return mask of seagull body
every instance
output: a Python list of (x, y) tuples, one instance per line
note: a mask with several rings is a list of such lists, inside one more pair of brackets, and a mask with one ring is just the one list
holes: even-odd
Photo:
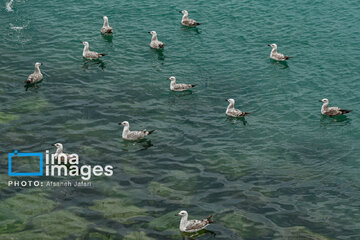
[(176, 78), (173, 76), (168, 79), (171, 80), (170, 87), (170, 89), (173, 91), (184, 91), (192, 88), (196, 86), (197, 85), (191, 84), (177, 84), (176, 82)]
[(164, 47), (164, 43), (158, 40), (157, 35), (158, 34), (154, 31), (150, 31), (152, 32), (147, 32), (150, 33), (152, 35), (151, 44), (150, 42), (150, 47), (156, 49), (163, 49)]
[(247, 112), (242, 112), (241, 110), (237, 109), (234, 108), (235, 100), (233, 99), (227, 99), (225, 100), (229, 102), (228, 108), (227, 106), (226, 114), (227, 116), (236, 117), (244, 117), (249, 114), (251, 113)]
[(274, 44), (269, 44), (268, 46), (272, 47), (272, 50), (270, 54), (270, 58), (277, 61), (283, 61), (287, 60), (293, 57), (287, 56), (286, 56), (283, 54), (277, 52), (277, 44), (273, 43)]
[(195, 27), (201, 24), (197, 22), (193, 19), (188, 18), (188, 11), (184, 10), (183, 10), (179, 12), (183, 14), (183, 15), (181, 23), (182, 25), (190, 27)]
[(84, 58), (91, 59), (97, 59), (102, 57), (103, 56), (108, 55), (106, 54), (94, 52), (89, 50), (89, 43), (87, 42), (82, 42), (84, 46), (83, 53), (84, 54), (82, 54)]
[[(55, 152), (54, 158), (59, 161), (59, 159), (61, 163), (65, 162), (64, 156), (65, 157), (66, 155), (66, 162), (69, 163), (69, 160), (72, 156), (72, 154), (68, 154), (63, 152), (63, 145), (60, 143), (56, 143), (51, 145), (57, 147), (56, 154)], [(59, 158), (60, 156), (60, 160)]]
[(122, 134), (122, 138), (126, 140), (131, 140), (129, 141), (143, 139), (148, 135), (152, 134), (155, 130), (152, 130), (148, 131), (145, 129), (141, 131), (130, 131), (129, 122), (125, 121), (122, 122), (118, 124), (121, 125), (125, 126), (124, 127)]
[(6, 9), (8, 12), (13, 11), (12, 6), (14, 0), (10, 0), (7, 4), (6, 2)]
[(176, 215), (181, 216), (182, 216), (179, 227), (180, 231), (183, 232), (191, 233), (199, 231), (205, 228), (210, 224), (214, 222), (211, 220), (212, 216), (212, 215), (205, 219), (201, 220), (188, 220), (188, 215), (187, 211), (183, 210)]
[(104, 22), (103, 27), (101, 29), (101, 33), (105, 34), (109, 34), (113, 33), (113, 28), (109, 26), (108, 17), (106, 16), (103, 17)]
[(43, 78), (43, 76), (40, 70), (40, 66), (43, 64), (38, 62), (36, 63), (35, 64), (35, 69), (34, 73), (33, 73), (29, 75), (27, 80), (24, 82), (28, 84), (36, 83), (42, 80)]
[(348, 110), (342, 109), (338, 107), (330, 107), (328, 106), (329, 102), (329, 100), (325, 98), (321, 100), (318, 101), (323, 102), (323, 104), (321, 110), (321, 114), (323, 115), (332, 116), (336, 116), (346, 114), (352, 111), (353, 110)]

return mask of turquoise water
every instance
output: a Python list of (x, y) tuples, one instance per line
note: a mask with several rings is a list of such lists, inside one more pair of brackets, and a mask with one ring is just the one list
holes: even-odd
[[(214, 214), (215, 223), (207, 228), (217, 235), (205, 231), (198, 239), (317, 239), (360, 239), (360, 165), (359, 80), (360, 4), (355, 1), (196, 1), (34, 1), (14, 1), (12, 13), (5, 10), (5, 2), (1, 3), (0, 26), (1, 35), (0, 86), (0, 146), (2, 150), (0, 166), (0, 239), (192, 239), (178, 232), (179, 218), (173, 215), (185, 208), (193, 219)], [(114, 165), (114, 176), (92, 178), (92, 187), (77, 188), (73, 187), (24, 188), (6, 186), (8, 180), (70, 180), (64, 177), (53, 178), (7, 177), (7, 153), (17, 149), (22, 152), (55, 152), (54, 142), (64, 143), (65, 152), (79, 153), (82, 164)], [(117, 123), (128, 120), (132, 129), (157, 129), (146, 141), (131, 143), (121, 140), (122, 127)], [(318, 100), (327, 97), (331, 105), (354, 110), (349, 115), (335, 118), (322, 117)], [(24, 82), (33, 69), (35, 62), (43, 62), (44, 81), (35, 88), (24, 89)], [(227, 105), (226, 98), (235, 98), (237, 107), (253, 113), (244, 120), (227, 118), (225, 112)], [(81, 41), (88, 41), (92, 50), (109, 54), (99, 62), (83, 61)], [(174, 75), (181, 82), (199, 84), (190, 92), (170, 93), (168, 77)], [(278, 51), (294, 57), (285, 64), (270, 61), (268, 43), (278, 43)], [(197, 29), (181, 27), (181, 9), (187, 9), (191, 17), (202, 23)], [(150, 30), (155, 30), (166, 46), (162, 53), (149, 48)], [(113, 37), (103, 37), (100, 33), (103, 15), (107, 15), (114, 32)], [(23, 30), (14, 30), (10, 26), (24, 26)]]

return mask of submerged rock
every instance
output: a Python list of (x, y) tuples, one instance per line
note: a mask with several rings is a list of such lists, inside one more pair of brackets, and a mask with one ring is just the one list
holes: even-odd
[(280, 233), (280, 234), (276, 234), (277, 237), (280, 237), (279, 235), (281, 235), (281, 240), (282, 239), (287, 240), (299, 239), (300, 240), (330, 240), (330, 238), (328, 238), (322, 235), (315, 233), (311, 231), (305, 227), (301, 226), (296, 226), (292, 227), (284, 228)]
[(217, 223), (220, 223), (227, 228), (232, 230), (237, 233), (237, 235), (243, 238), (248, 239), (273, 239), (274, 231), (270, 228), (262, 223), (254, 221), (243, 214), (239, 211), (234, 211), (236, 212), (224, 213), (217, 216)]
[(129, 234), (124, 237), (123, 240), (156, 240), (153, 238), (151, 238), (147, 236), (144, 232), (133, 232)]
[(0, 124), (7, 124), (20, 118), (19, 117), (19, 116), (14, 114), (10, 114), (2, 112), (0, 112)]
[[(13, 233), (21, 231), (25, 229), (30, 219), (39, 215), (46, 214), (56, 207), (56, 203), (48, 199), (46, 194), (40, 192), (34, 191), (30, 191), (25, 193), (19, 193), (12, 197), (6, 199), (1, 203), (0, 208), (0, 233), (9, 233)], [(4, 239), (0, 235), (0, 239)], [(11, 218), (8, 217), (11, 216)]]
[(146, 210), (138, 207), (127, 202), (127, 201), (120, 198), (105, 198), (107, 199), (98, 200), (94, 201), (94, 205), (90, 207), (90, 209), (103, 213), (104, 217), (113, 220), (117, 221), (124, 224), (128, 224), (132, 223), (131, 219), (137, 217), (146, 216)]

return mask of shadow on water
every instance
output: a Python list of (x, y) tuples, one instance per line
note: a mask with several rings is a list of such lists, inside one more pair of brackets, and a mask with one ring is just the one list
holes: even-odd
[(244, 126), (248, 124), (248, 123), (245, 118), (246, 117), (233, 117), (227, 116), (227, 121), (231, 123), (232, 124), (237, 124), (241, 122)]
[(178, 91), (180, 92), (174, 91), (169, 90), (172, 92), (170, 92), (171, 96), (177, 97), (181, 97), (188, 96), (193, 94), (192, 90)]
[(194, 33), (199, 34), (202, 32), (196, 27), (190, 27), (182, 25), (181, 26), (181, 30), (184, 32), (196, 32)]
[(113, 34), (105, 34), (101, 33), (103, 39), (108, 42), (111, 43), (112, 43), (113, 38)]
[(158, 49), (150, 48), (153, 53), (157, 55), (158, 60), (164, 61), (165, 60), (165, 56), (163, 52), (163, 49)]
[(180, 232), (181, 236), (182, 236), (182, 240), (193, 240), (197, 238), (206, 234), (211, 234), (214, 239), (216, 235), (216, 233), (215, 232), (208, 230), (204, 229), (202, 230), (197, 232), (191, 233)]
[(102, 60), (98, 59), (91, 60), (87, 59), (84, 58), (83, 60), (83, 64), (82, 68), (85, 70), (88, 70), (90, 66), (96, 65), (103, 70), (106, 68), (105, 64)]
[(332, 116), (328, 116), (322, 115), (320, 119), (320, 124), (325, 127), (330, 125), (331, 124), (347, 125), (351, 123), (351, 119), (346, 116), (347, 115)]
[(36, 90), (40, 88), (40, 82), (41, 84), (43, 80), (42, 80), (36, 83), (27, 83), (24, 85), (25, 91), (32, 90), (36, 92), (38, 91)]
[(154, 146), (151, 142), (151, 140), (145, 139), (140, 139), (142, 140), (131, 141), (123, 140), (122, 146), (122, 150), (125, 152), (134, 151), (134, 152), (147, 150), (149, 148), (153, 146)]
[(282, 69), (290, 68), (289, 67), (287, 61), (278, 61), (271, 59), (270, 58), (270, 62), (272, 65), (280, 67)]

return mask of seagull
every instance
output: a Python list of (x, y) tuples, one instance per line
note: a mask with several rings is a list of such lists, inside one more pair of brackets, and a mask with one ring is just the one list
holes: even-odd
[(181, 23), (182, 25), (190, 27), (197, 27), (195, 26), (199, 25), (201, 24), (197, 22), (193, 19), (189, 19), (188, 16), (188, 11), (184, 10), (180, 11), (179, 12), (183, 14), (182, 20)]
[(91, 51), (89, 51), (89, 43), (87, 42), (82, 42), (84, 46), (83, 53), (83, 57), (89, 59), (97, 59), (102, 57), (103, 56), (107, 55), (108, 54), (99, 53)]
[(176, 214), (176, 216), (182, 216), (180, 223), (179, 228), (181, 232), (185, 232), (190, 233), (199, 231), (203, 229), (213, 222), (211, 219), (213, 215), (211, 215), (207, 218), (202, 220), (188, 220), (188, 215), (187, 211), (183, 210)]
[(101, 33), (106, 34), (114, 33), (113, 32), (113, 28), (109, 26), (108, 17), (106, 16), (103, 17), (104, 22), (103, 27), (101, 29)]
[(8, 12), (13, 11), (12, 6), (14, 0), (10, 0), (7, 4), (6, 2), (6, 9)]
[(129, 122), (125, 121), (122, 122), (118, 124), (124, 126), (122, 136), (123, 139), (128, 140), (136, 140), (143, 139), (148, 135), (152, 134), (155, 130), (152, 130), (148, 131), (145, 129), (141, 131), (130, 131)]
[(274, 44), (268, 44), (268, 46), (272, 47), (272, 50), (270, 56), (271, 59), (279, 61), (284, 61), (290, 59), (288, 58), (293, 58), (290, 56), (286, 56), (283, 54), (277, 52), (277, 44), (273, 43)]
[(227, 106), (226, 114), (227, 116), (236, 117), (244, 117), (249, 114), (251, 113), (249, 112), (242, 112), (241, 110), (237, 109), (234, 108), (235, 100), (233, 99), (228, 99), (224, 100), (229, 102), (228, 108)]
[(151, 48), (159, 49), (163, 49), (164, 47), (164, 43), (158, 40), (157, 37), (157, 33), (154, 31), (150, 31), (152, 32), (147, 32), (149, 33), (153, 36), (152, 37), (150, 45)]
[[(56, 143), (51, 145), (57, 147), (56, 154), (55, 152), (54, 158), (59, 161), (59, 159), (61, 163), (62, 162), (68, 163), (70, 158), (72, 157), (72, 154), (68, 154), (63, 152), (63, 145), (60, 143)], [(60, 155), (60, 160), (59, 158)], [(65, 159), (66, 156), (66, 161)]]
[(346, 114), (352, 111), (353, 110), (349, 110), (341, 109), (337, 107), (328, 107), (329, 101), (329, 100), (325, 98), (321, 100), (318, 101), (323, 102), (323, 104), (321, 110), (321, 114), (323, 115), (332, 116), (336, 116)]
[(40, 65), (41, 67), (42, 63), (36, 62), (35, 65), (35, 69), (34, 73), (33, 73), (29, 75), (27, 81), (26, 79), (25, 83), (28, 84), (36, 83), (42, 80), (43, 78), (43, 76), (40, 70)]
[(197, 85), (191, 84), (177, 84), (176, 82), (176, 78), (173, 76), (172, 76), (168, 79), (171, 80), (170, 87), (171, 90), (174, 91), (182, 91), (190, 89), (196, 86)]

